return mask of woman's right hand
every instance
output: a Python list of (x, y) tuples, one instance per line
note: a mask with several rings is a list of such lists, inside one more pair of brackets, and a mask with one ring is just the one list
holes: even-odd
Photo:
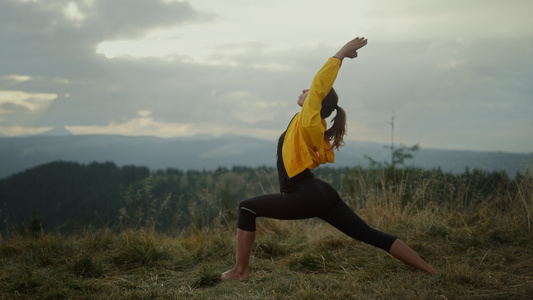
[(343, 58), (347, 57), (352, 59), (356, 57), (357, 57), (357, 50), (361, 48), (366, 45), (368, 41), (364, 37), (360, 38), (358, 37), (350, 41), (339, 50), (334, 56), (340, 60), (341, 60), (342, 62)]

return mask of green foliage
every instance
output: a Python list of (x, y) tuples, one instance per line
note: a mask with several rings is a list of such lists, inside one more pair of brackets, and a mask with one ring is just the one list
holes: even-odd
[[(122, 188), (149, 176), (148, 168), (128, 166), (120, 168), (112, 163), (93, 163), (86, 165), (69, 162), (52, 162), (0, 180), (0, 221), (0, 231), (5, 232), (8, 228), (18, 230), (23, 223), (29, 220), (29, 230), (35, 232), (41, 224), (46, 224), (47, 229), (52, 230), (59, 228), (63, 231), (71, 231), (77, 228), (82, 228), (90, 225), (99, 227), (108, 225), (111, 220), (115, 219), (119, 208), (119, 201)], [(39, 216), (36, 220), (35, 213)]]
[(74, 261), (70, 267), (70, 271), (74, 274), (86, 278), (101, 277), (103, 274), (103, 264), (95, 259), (91, 254), (87, 253), (83, 253), (79, 258)]
[(519, 176), (511, 180), (504, 172), (489, 173), (478, 170), (471, 171), (467, 170), (462, 174), (455, 175), (436, 170), (426, 170), (410, 168), (402, 169), (387, 168), (383, 169), (368, 169), (354, 168), (341, 180), (341, 191), (348, 196), (353, 205), (361, 206), (371, 202), (380, 202), (384, 205), (395, 203), (399, 204), (403, 207), (421, 207), (432, 203), (440, 206), (449, 207), (474, 208), (485, 203), (491, 203), (494, 209), (503, 210), (509, 210), (518, 204), (517, 200), (523, 195), (520, 189), (528, 181)]
[[(374, 227), (398, 236), (436, 268), (438, 274), (432, 276), (413, 270), (381, 250), (348, 238), (331, 226), (316, 220), (282, 221), (265, 219), (258, 222), (258, 231), (251, 258), (251, 279), (246, 282), (220, 282), (220, 274), (235, 264), (235, 226), (222, 221), (220, 201), (213, 201), (214, 208), (205, 209), (213, 214), (210, 222), (206, 219), (202, 228), (193, 227), (167, 232), (158, 230), (166, 210), (173, 204), (170, 200), (164, 210), (158, 211), (168, 193), (157, 193), (158, 184), (165, 184), (167, 176), (205, 177), (202, 184), (209, 192), (190, 196), (194, 199), (223, 199), (226, 179), (247, 182), (234, 170), (189, 174), (158, 174), (132, 185), (129, 212), (152, 207), (153, 211), (140, 211), (141, 219), (131, 219), (139, 226), (90, 227), (67, 234), (44, 232), (35, 235), (13, 232), (0, 236), (0, 299), (259, 299), (450, 299), (473, 298), (527, 299), (533, 291), (533, 234), (530, 223), (530, 214), (533, 204), (533, 179), (529, 173), (511, 179), (504, 174), (467, 171), (461, 175), (406, 169), (391, 173), (387, 170), (350, 169), (341, 175), (332, 170), (323, 169), (324, 178), (341, 186), (341, 193), (362, 218)], [(268, 179), (268, 172), (261, 175)]]
[(420, 149), (418, 144), (408, 147), (401, 145), (400, 147), (388, 146), (384, 147), (391, 149), (391, 162), (383, 161), (385, 162), (379, 162), (367, 155), (365, 155), (365, 159), (369, 162), (371, 168), (380, 168), (378, 169), (389, 168), (394, 169), (399, 166), (404, 166), (407, 159), (412, 159), (414, 153)]
[(153, 177), (148, 177), (142, 181), (136, 191), (133, 191), (133, 186), (130, 185), (124, 192), (122, 205), (119, 211), (119, 220), (121, 228), (136, 229), (141, 228), (145, 228), (151, 231), (162, 229), (159, 220), (162, 213), (167, 210), (170, 202), (171, 194), (167, 195), (163, 198), (155, 196), (153, 192)]
[[(150, 175), (147, 169), (130, 166), (119, 168), (110, 163), (82, 165), (75, 163), (55, 162), (0, 180), (0, 217), (4, 221), (0, 228), (2, 233), (14, 228), (17, 232), (37, 235), (47, 231), (68, 233), (77, 229), (117, 227), (123, 230), (143, 230), (169, 233), (184, 230), (199, 231), (235, 225), (237, 218), (237, 206), (240, 201), (261, 194), (278, 192), (276, 169), (263, 167), (259, 168), (235, 167), (231, 169), (220, 168), (215, 171), (183, 171), (175, 169), (160, 170)], [(530, 174), (518, 174), (512, 179), (503, 172), (488, 172), (467, 169), (464, 173), (455, 175), (437, 170), (426, 170), (410, 168), (334, 168), (322, 167), (314, 170), (315, 175), (335, 187), (346, 201), (355, 207), (363, 207), (372, 203), (378, 203), (384, 206), (395, 204), (403, 208), (414, 207), (419, 208), (429, 204), (445, 207), (475, 207), (487, 202), (491, 203), (492, 209), (509, 210), (524, 203), (528, 196), (523, 183), (528, 182)]]
[(216, 285), (221, 282), (220, 275), (218, 271), (204, 265), (200, 267), (198, 271), (195, 275), (194, 279), (191, 285), (194, 288), (202, 288), (211, 287)]
[[(347, 238), (331, 227), (307, 221), (278, 221), (266, 224), (265, 230), (258, 234), (258, 243), (277, 240), (280, 244), (291, 243), (290, 251), (280, 252), (274, 257), (265, 255), (259, 247), (254, 248), (251, 260), (251, 279), (247, 282), (220, 282), (220, 274), (234, 264), (234, 228), (223, 228), (211, 231), (202, 231), (171, 237), (140, 231), (113, 232), (107, 231), (88, 232), (58, 237), (45, 236), (35, 237), (15, 235), (1, 241), (0, 249), (19, 249), (0, 259), (0, 298), (11, 299), (62, 298), (201, 299), (359, 299), (390, 298), (397, 299), (438, 298), (442, 296), (451, 299), (468, 297), (483, 298), (498, 294), (498, 298), (526, 298), (533, 289), (532, 237), (523, 223), (513, 218), (511, 213), (492, 212), (484, 218), (460, 210), (446, 211), (432, 215), (434, 226), (426, 229), (424, 224), (430, 221), (425, 208), (402, 221), (384, 212), (377, 206), (358, 211), (373, 223), (377, 217), (384, 217), (402, 232), (402, 238), (436, 268), (439, 274), (431, 276), (415, 271), (392, 258), (383, 251)], [(60, 250), (62, 259), (46, 266), (28, 258), (38, 250), (48, 253)], [(99, 241), (95, 242), (95, 235), (103, 235), (111, 247), (101, 247)], [(156, 248), (167, 254), (146, 259)], [(120, 254), (130, 258), (126, 261), (115, 261)], [(457, 215), (466, 222), (454, 222)], [(385, 214), (374, 216), (376, 210)], [(499, 232), (491, 231), (494, 227), (500, 228)], [(198, 252), (199, 245), (205, 248)]]
[(310, 272), (316, 272), (320, 270), (325, 270), (326, 268), (325, 263), (325, 259), (323, 255), (319, 253), (304, 252), (304, 253), (298, 256), (293, 257), (289, 264), (291, 268), (305, 273)]
[(38, 216), (36, 212), (34, 212), (32, 216), (28, 221), (27, 224), (23, 224), (21, 229), (21, 233), (24, 234), (37, 235), (43, 233), (44, 231), (45, 226), (41, 219)]
[(152, 234), (144, 231), (125, 231), (119, 235), (115, 246), (114, 253), (111, 258), (114, 264), (130, 268), (155, 264), (170, 257), (169, 249), (160, 243), (156, 237)]

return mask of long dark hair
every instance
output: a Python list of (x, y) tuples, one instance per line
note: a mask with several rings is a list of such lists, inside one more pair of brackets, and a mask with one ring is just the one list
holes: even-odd
[(320, 114), (321, 118), (325, 119), (332, 114), (333, 110), (337, 111), (335, 116), (331, 122), (332, 126), (324, 132), (324, 137), (332, 143), (332, 149), (338, 149), (344, 145), (344, 141), (343, 138), (346, 132), (346, 113), (342, 108), (338, 106), (338, 97), (333, 87), (323, 100)]

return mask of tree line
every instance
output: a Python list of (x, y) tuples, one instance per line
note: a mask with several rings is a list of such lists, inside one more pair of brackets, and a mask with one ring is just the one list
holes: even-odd
[[(173, 168), (151, 172), (148, 168), (136, 166), (118, 166), (111, 162), (83, 164), (75, 162), (56, 161), (36, 167), (0, 180), (0, 231), (5, 232), (11, 230), (24, 231), (57, 230), (65, 232), (91, 227), (97, 228), (118, 226), (132, 228), (146, 227), (163, 231), (184, 228), (201, 228), (215, 224), (229, 225), (234, 223), (237, 217), (237, 206), (240, 201), (261, 194), (278, 192), (277, 171), (269, 167), (254, 168), (238, 166), (230, 168), (220, 167), (215, 170), (181, 170)], [(518, 174), (512, 179), (503, 172), (488, 172), (467, 169), (464, 173), (454, 175), (437, 170), (427, 170), (389, 166), (376, 168), (342, 168), (320, 167), (314, 171), (315, 175), (333, 185), (351, 206), (363, 205), (369, 199), (381, 199), (386, 202), (389, 197), (400, 197), (402, 205), (421, 205), (430, 201), (438, 205), (472, 205), (500, 195), (519, 197), (521, 181), (530, 180), (530, 176)], [(495, 209), (506, 209), (503, 203)]]

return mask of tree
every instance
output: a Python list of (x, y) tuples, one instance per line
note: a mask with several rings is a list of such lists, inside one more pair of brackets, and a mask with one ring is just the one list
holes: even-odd
[(406, 147), (401, 144), (399, 148), (395, 148), (394, 141), (394, 123), (395, 115), (393, 114), (391, 118), (391, 122), (387, 123), (391, 125), (391, 146), (383, 146), (391, 150), (391, 156), (390, 163), (385, 161), (386, 162), (381, 163), (366, 155), (365, 154), (365, 158), (369, 161), (371, 167), (383, 168), (383, 167), (395, 169), (399, 165), (404, 165), (406, 159), (410, 159), (413, 158), (413, 153), (419, 150), (419, 144), (414, 144), (416, 145), (410, 147)]

